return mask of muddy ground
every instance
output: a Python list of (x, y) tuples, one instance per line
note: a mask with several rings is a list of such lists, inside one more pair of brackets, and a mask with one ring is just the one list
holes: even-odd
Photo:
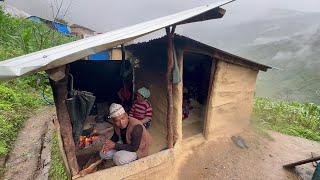
[(178, 175), (179, 179), (217, 179), (221, 180), (226, 179), (241, 179), (246, 180), (255, 179), (268, 179), (275, 180), (288, 179), (292, 180), (299, 179), (311, 179), (314, 169), (311, 163), (297, 167), (295, 171), (291, 172), (284, 169), (281, 167), (285, 164), (297, 161), (311, 157), (311, 152), (318, 154), (320, 154), (320, 143), (300, 138), (280, 134), (272, 131), (268, 131), (269, 137), (263, 137), (248, 129), (239, 135), (245, 139), (248, 149), (242, 149), (235, 145), (230, 138), (221, 138), (215, 141), (203, 144), (201, 148), (194, 149), (185, 156), (178, 171)]
[(24, 126), (20, 132), (15, 143), (13, 150), (10, 152), (8, 160), (6, 162), (6, 172), (3, 178), (6, 179), (18, 180), (29, 179), (48, 179), (48, 175), (50, 166), (51, 148), (51, 137), (53, 129), (52, 122), (53, 118), (55, 118), (55, 109), (52, 107), (47, 107), (37, 111), (34, 116), (30, 118), (25, 122)]

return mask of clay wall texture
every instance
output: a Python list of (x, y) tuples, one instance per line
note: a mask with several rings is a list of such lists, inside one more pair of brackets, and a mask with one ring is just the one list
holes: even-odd
[(205, 133), (206, 138), (209, 138), (217, 136), (228, 136), (233, 135), (241, 131), (244, 127), (249, 126), (252, 109), (258, 71), (246, 68), (241, 66), (228, 63), (222, 61), (218, 61), (215, 73), (213, 80), (213, 86), (209, 96), (207, 117), (205, 125)]

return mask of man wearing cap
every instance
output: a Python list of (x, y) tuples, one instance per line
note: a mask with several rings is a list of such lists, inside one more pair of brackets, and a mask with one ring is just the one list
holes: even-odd
[(139, 89), (138, 90), (136, 94), (136, 100), (132, 106), (130, 112), (129, 111), (129, 116), (134, 118), (140, 120), (146, 128), (149, 128), (151, 126), (152, 114), (152, 107), (150, 103), (148, 102), (147, 98), (151, 97), (150, 96), (150, 92), (147, 88), (143, 87)]
[(110, 107), (110, 115), (113, 121), (114, 129), (114, 133), (110, 140), (106, 140), (100, 153), (100, 157), (103, 159), (113, 159), (113, 162), (117, 165), (122, 165), (127, 164), (139, 158), (147, 156), (148, 154), (151, 138), (149, 134), (143, 125), (142, 122), (134, 118), (128, 116), (123, 107), (119, 104), (113, 103)]

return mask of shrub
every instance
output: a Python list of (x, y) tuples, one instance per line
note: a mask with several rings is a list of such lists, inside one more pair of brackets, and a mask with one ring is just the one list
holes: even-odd
[[(0, 144), (0, 157), (8, 154), (15, 140), (17, 135), (25, 120), (34, 110), (45, 104), (40, 95), (40, 88), (49, 84), (45, 72), (40, 72), (33, 75), (31, 75), (4, 82), (0, 82), (0, 133), (1, 137)], [(0, 61), (43, 49), (62, 44), (75, 40), (74, 37), (65, 36), (51, 29), (46, 25), (41, 23), (37, 23), (30, 20), (16, 18), (4, 13), (2, 8), (0, 5)], [(50, 95), (50, 91), (45, 94)]]

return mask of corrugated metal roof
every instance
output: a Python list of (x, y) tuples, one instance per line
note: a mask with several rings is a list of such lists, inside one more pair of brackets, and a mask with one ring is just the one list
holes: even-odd
[(218, 2), (184, 11), (174, 14), (138, 24), (113, 31), (94, 36), (89, 38), (83, 39), (47, 49), (25, 55), (0, 62), (0, 79), (7, 79), (17, 77), (32, 72), (42, 70), (49, 69), (73, 62), (89, 55), (127, 42), (160, 29), (176, 24), (180, 22), (202, 14), (218, 7), (234, 1), (235, 0), (223, 0)]
[[(192, 52), (190, 48), (192, 46), (195, 53), (204, 54), (214, 57), (215, 53), (216, 55), (221, 54), (227, 58), (220, 58), (221, 61), (226, 61), (226, 62), (235, 64), (243, 66), (246, 65), (246, 67), (255, 69), (263, 71), (267, 71), (268, 69), (272, 69), (273, 67), (256, 62), (250, 60), (233, 54), (227, 52), (209, 45), (187, 37), (177, 34), (175, 34), (174, 39), (175, 47), (180, 47), (187, 51)], [(164, 47), (167, 45), (167, 36), (164, 36), (164, 37), (153, 39), (146, 42), (142, 42), (135, 44), (130, 45), (125, 48), (130, 51), (134, 54), (135, 50), (139, 50), (144, 53), (145, 49), (147, 49), (152, 52), (152, 48), (155, 47), (157, 48), (161, 46)]]

